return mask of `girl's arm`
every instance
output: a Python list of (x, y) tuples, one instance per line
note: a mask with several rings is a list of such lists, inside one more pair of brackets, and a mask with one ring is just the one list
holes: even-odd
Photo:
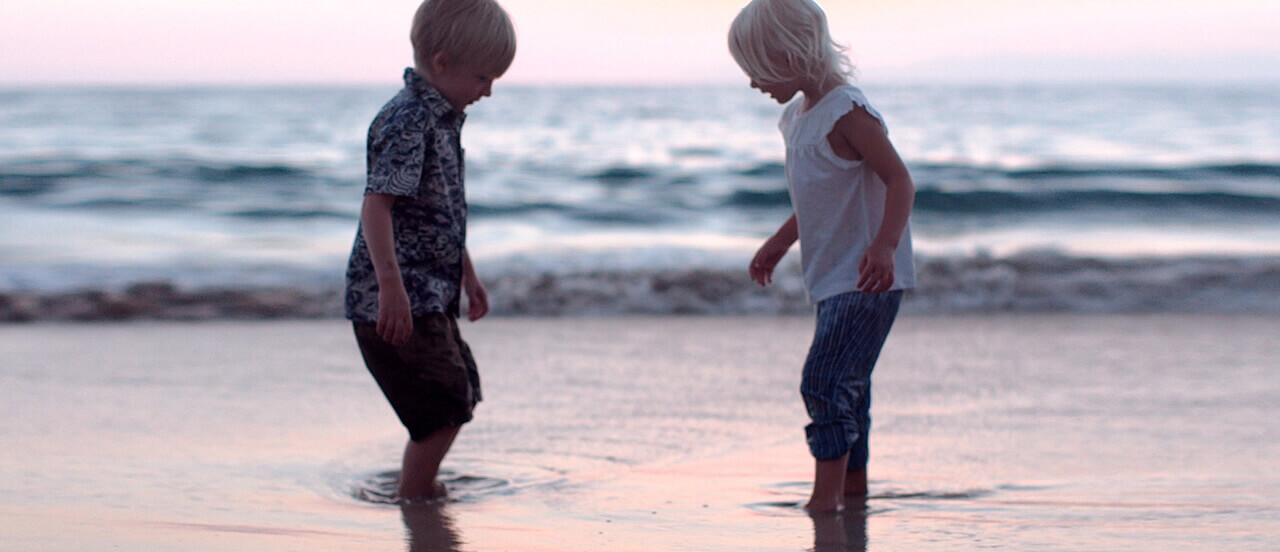
[(473, 322), (485, 316), (489, 310), (487, 291), (477, 276), (468, 251), (464, 250), (463, 255), (463, 287), (468, 299), (468, 319)]
[(794, 212), (774, 235), (767, 239), (755, 255), (749, 266), (750, 277), (761, 286), (766, 285), (772, 281), (772, 274), (777, 265), (798, 238), (798, 231), (796, 217)]
[(854, 159), (861, 158), (880, 178), (886, 186), (885, 211), (881, 225), (859, 264), (859, 290), (876, 294), (888, 290), (894, 282), (894, 254), (907, 225), (914, 201), (915, 187), (908, 170), (888, 138), (887, 134), (881, 122), (860, 106), (838, 119), (830, 138), (836, 154), (851, 153)]
[(395, 252), (394, 230), (392, 225), (391, 210), (397, 196), (382, 194), (366, 194), (362, 205), (361, 216), (362, 233), (367, 244), (379, 287), (377, 333), (386, 341), (394, 345), (404, 344), (412, 334), (413, 326), (410, 302), (405, 288)]

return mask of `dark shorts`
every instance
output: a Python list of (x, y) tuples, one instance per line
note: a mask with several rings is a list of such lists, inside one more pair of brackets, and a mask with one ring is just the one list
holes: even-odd
[(462, 339), (455, 318), (442, 314), (434, 314), (414, 319), (413, 333), (408, 342), (399, 346), (393, 346), (382, 339), (376, 332), (376, 324), (355, 322), (354, 326), (356, 338), (367, 367), (414, 441), (419, 441), (446, 427), (459, 426), (470, 421), (475, 406), (481, 399), (479, 375), (469, 347)]

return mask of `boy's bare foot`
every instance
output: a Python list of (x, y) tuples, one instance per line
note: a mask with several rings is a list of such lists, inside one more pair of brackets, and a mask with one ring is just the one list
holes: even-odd
[(415, 496), (401, 496), (399, 501), (403, 504), (421, 504), (439, 501), (447, 498), (448, 494), (447, 489), (443, 484), (438, 481), (433, 481), (430, 490), (424, 493), (421, 493)]
[(851, 470), (847, 471), (845, 476), (843, 494), (847, 497), (864, 497), (868, 495), (867, 473), (865, 469), (860, 469), (856, 470)]
[(438, 480), (433, 482), (432, 491), (430, 498), (433, 499), (439, 499), (446, 498), (448, 494), (447, 488)]
[(402, 498), (408, 501), (429, 501), (444, 496), (443, 486), (437, 480), (441, 462), (449, 449), (460, 428), (459, 426), (450, 426), (441, 429), (419, 441), (410, 440), (406, 446), (400, 476), (399, 493)]

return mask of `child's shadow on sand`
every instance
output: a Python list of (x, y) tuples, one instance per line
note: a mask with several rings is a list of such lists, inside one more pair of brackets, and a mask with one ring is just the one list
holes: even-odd
[(406, 503), (401, 506), (402, 518), (408, 532), (408, 552), (460, 552), (462, 544), (462, 540), (453, 520), (446, 511), (447, 504), (440, 502)]

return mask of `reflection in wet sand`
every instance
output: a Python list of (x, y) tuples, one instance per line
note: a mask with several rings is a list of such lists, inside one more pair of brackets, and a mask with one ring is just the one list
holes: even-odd
[(843, 511), (832, 513), (811, 513), (814, 529), (814, 545), (813, 552), (865, 552), (867, 548), (867, 506), (865, 500), (854, 500), (850, 499)]
[(427, 503), (408, 503), (401, 506), (402, 518), (408, 533), (408, 552), (461, 552), (462, 541), (453, 521), (447, 511), (447, 504), (438, 501)]

